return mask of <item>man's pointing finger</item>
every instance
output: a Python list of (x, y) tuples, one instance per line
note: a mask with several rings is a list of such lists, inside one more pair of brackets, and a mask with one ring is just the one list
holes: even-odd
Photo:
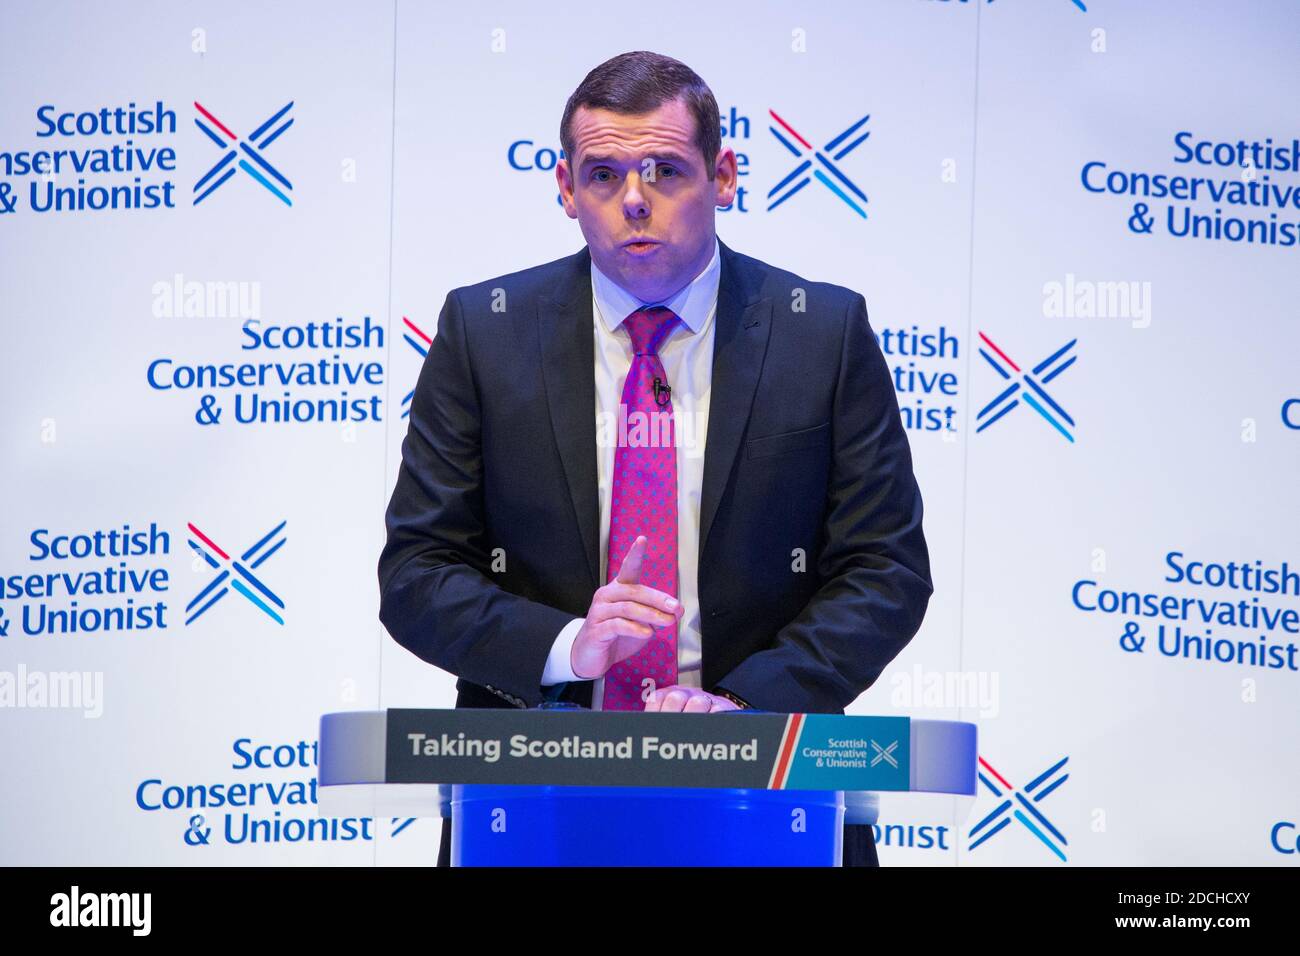
[(648, 539), (643, 535), (636, 538), (623, 561), (616, 579), (619, 583), (632, 584), (639, 584)]

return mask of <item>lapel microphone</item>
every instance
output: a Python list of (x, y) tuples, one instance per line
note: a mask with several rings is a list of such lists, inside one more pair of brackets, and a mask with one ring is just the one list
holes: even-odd
[(659, 377), (654, 377), (652, 386), (654, 398), (657, 405), (661, 407), (666, 406), (671, 399), (671, 387)]

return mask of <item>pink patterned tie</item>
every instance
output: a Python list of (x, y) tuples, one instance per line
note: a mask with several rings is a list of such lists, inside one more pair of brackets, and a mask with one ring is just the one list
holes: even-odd
[[(671, 395), (661, 387), (656, 395), (655, 379), (666, 386), (666, 376), (656, 350), (681, 319), (669, 309), (659, 306), (635, 311), (623, 321), (633, 344), (634, 355), (624, 385), (612, 484), (607, 582), (614, 581), (630, 548), (640, 534), (648, 538), (640, 583), (677, 597), (677, 463)], [(650, 680), (656, 688), (677, 683), (677, 623), (659, 629), (637, 653), (615, 664), (604, 676), (603, 710), (644, 710), (643, 681)]]

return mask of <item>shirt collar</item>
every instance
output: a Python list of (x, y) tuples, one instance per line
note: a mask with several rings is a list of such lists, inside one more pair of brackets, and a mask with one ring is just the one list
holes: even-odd
[(593, 260), (591, 264), (591, 275), (593, 291), (598, 313), (609, 331), (614, 332), (627, 316), (638, 309), (653, 305), (662, 305), (672, 310), (693, 334), (704, 327), (717, 299), (720, 277), (720, 252), (719, 243), (715, 235), (715, 247), (711, 261), (697, 277), (668, 299), (660, 302), (645, 302), (621, 287), (599, 269)]

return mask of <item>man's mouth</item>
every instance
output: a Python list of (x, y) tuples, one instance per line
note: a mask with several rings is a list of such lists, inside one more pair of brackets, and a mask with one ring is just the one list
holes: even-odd
[(650, 240), (633, 240), (623, 244), (623, 249), (634, 254), (643, 254), (651, 251), (659, 245), (658, 241)]

